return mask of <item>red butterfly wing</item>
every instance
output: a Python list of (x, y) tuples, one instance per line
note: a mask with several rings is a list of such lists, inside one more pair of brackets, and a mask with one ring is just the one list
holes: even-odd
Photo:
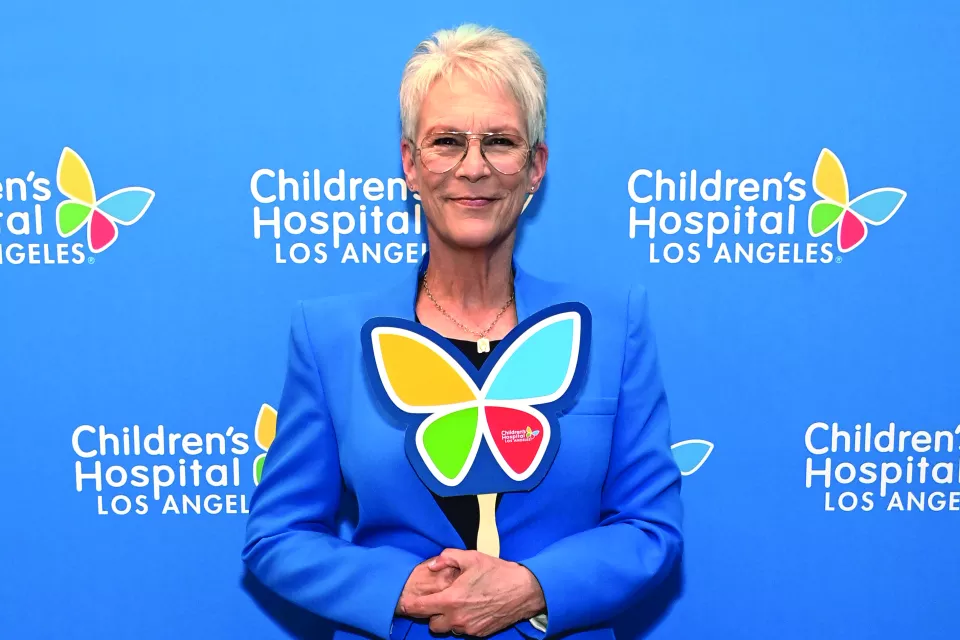
[(518, 408), (497, 406), (486, 406), (485, 415), (494, 453), (501, 465), (506, 465), (514, 476), (529, 476), (534, 471), (534, 465), (539, 459), (538, 455), (549, 440), (549, 423), (539, 415)]
[(862, 242), (867, 232), (867, 228), (860, 218), (847, 209), (842, 215), (839, 231), (839, 249), (844, 252), (852, 250)]
[(89, 234), (89, 243), (91, 251), (95, 253), (102, 251), (113, 243), (117, 236), (117, 227), (114, 222), (98, 210), (94, 210), (90, 221)]

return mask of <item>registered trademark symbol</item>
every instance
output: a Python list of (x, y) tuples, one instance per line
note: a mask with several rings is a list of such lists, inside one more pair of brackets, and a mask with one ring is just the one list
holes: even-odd
[[(88, 264), (94, 264), (95, 262), (95, 258), (92, 256), (87, 259)], [(839, 258), (838, 259), (839, 261)]]
[(838, 264), (842, 263), (842, 258), (841, 256), (837, 256), (835, 260), (836, 263)]

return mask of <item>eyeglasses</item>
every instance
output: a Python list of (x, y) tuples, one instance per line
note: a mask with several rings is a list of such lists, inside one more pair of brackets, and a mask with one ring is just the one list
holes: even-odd
[(522, 137), (505, 133), (477, 133), (448, 131), (433, 133), (425, 136), (417, 148), (423, 165), (429, 172), (443, 174), (457, 167), (467, 155), (470, 139), (479, 138), (481, 155), (490, 166), (498, 172), (505, 175), (512, 175), (521, 171), (524, 167), (532, 149)]

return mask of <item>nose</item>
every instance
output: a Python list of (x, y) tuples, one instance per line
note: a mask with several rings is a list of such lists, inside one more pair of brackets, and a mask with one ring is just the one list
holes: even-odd
[(479, 139), (473, 138), (467, 140), (467, 151), (456, 173), (457, 177), (463, 177), (471, 181), (476, 181), (490, 174), (490, 170), (481, 152), (481, 144)]

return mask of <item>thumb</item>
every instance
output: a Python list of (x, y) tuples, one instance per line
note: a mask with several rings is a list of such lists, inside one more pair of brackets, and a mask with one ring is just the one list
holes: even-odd
[(452, 566), (456, 567), (462, 571), (474, 563), (473, 556), (476, 552), (452, 548), (447, 548), (442, 551), (440, 555), (433, 561), (438, 564), (444, 563), (444, 566)]
[(431, 559), (427, 566), (431, 571), (440, 571), (446, 568), (451, 567), (460, 568), (460, 566), (454, 558), (445, 555), (441, 555)]

